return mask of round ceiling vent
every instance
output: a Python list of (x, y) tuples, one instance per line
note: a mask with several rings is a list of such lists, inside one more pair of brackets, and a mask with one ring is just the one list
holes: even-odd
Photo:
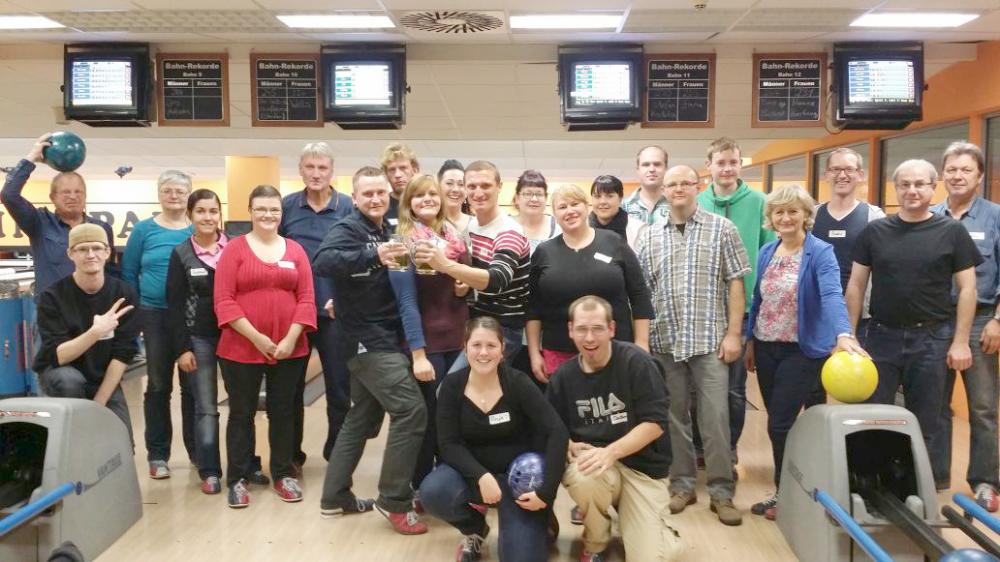
[(401, 17), (399, 21), (402, 26), (411, 29), (427, 32), (449, 34), (467, 34), (494, 31), (502, 28), (504, 24), (502, 19), (489, 14), (466, 11), (429, 11), (427, 12), (411, 12)]

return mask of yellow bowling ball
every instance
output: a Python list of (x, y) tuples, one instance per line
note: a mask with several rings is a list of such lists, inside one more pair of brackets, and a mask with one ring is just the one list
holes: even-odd
[(878, 373), (875, 365), (869, 358), (843, 351), (839, 351), (830, 356), (824, 364), (821, 374), (822, 384), (827, 393), (839, 401), (846, 403), (857, 403), (868, 399), (875, 391), (878, 381)]

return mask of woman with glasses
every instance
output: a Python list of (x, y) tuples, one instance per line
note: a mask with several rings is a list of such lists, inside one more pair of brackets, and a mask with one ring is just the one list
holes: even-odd
[(545, 213), (547, 194), (547, 183), (544, 177), (538, 170), (527, 170), (518, 178), (515, 188), (515, 196), (512, 204), (519, 211), (515, 218), (521, 225), (528, 240), (532, 255), (541, 242), (552, 238), (560, 233), (560, 228), (554, 217)]
[(217, 351), (230, 404), (230, 411), (226, 433), (228, 502), (230, 507), (239, 508), (249, 505), (247, 485), (254, 471), (251, 462), (253, 447), (252, 422), (257, 408), (261, 379), (266, 383), (266, 407), (269, 427), (270, 467), (274, 490), (282, 501), (295, 502), (302, 500), (302, 490), (293, 475), (295, 395), (308, 358), (309, 348), (305, 332), (316, 330), (316, 313), (312, 273), (308, 256), (299, 244), (278, 234), (282, 210), (280, 193), (272, 186), (260, 185), (250, 193), (251, 232), (231, 241), (219, 260), (214, 281), (214, 307), (221, 333)]
[(616, 339), (635, 343), (648, 351), (649, 324), (653, 314), (650, 293), (635, 255), (622, 237), (610, 231), (594, 229), (588, 222), (589, 206), (586, 195), (578, 186), (570, 184), (555, 189), (552, 199), (553, 214), (562, 230), (561, 234), (539, 245), (531, 260), (526, 330), (532, 373), (539, 382), (545, 383), (558, 366), (575, 355), (577, 351), (567, 332), (569, 304), (586, 295), (598, 295), (612, 304), (616, 326)]
[[(172, 391), (175, 353), (167, 324), (166, 286), (169, 260), (174, 248), (193, 234), (186, 212), (188, 197), (192, 187), (191, 176), (175, 169), (162, 172), (157, 182), (158, 197), (162, 212), (154, 217), (137, 222), (127, 241), (121, 267), (123, 280), (135, 287), (141, 298), (138, 317), (145, 345), (147, 386), (144, 398), (145, 437), (150, 478), (163, 479), (171, 476), (168, 465), (172, 438), (170, 403)], [(181, 384), (182, 412), (193, 412), (193, 401), (183, 378)], [(185, 431), (185, 443), (190, 459), (196, 459), (190, 431)], [(193, 422), (188, 414), (182, 423), (187, 427), (192, 427)]]

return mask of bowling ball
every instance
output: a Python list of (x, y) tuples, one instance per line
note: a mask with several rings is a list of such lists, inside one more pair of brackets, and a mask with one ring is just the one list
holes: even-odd
[(74, 133), (66, 131), (60, 131), (52, 134), (48, 139), (51, 145), (42, 149), (43, 161), (51, 167), (61, 172), (73, 171), (80, 167), (84, 162), (86, 154), (86, 146), (83, 140)]
[(533, 452), (519, 454), (511, 463), (508, 470), (508, 481), (509, 487), (515, 499), (526, 493), (536, 491), (543, 485), (544, 467), (545, 463), (544, 459), (540, 454)]
[(939, 559), (939, 562), (998, 562), (998, 558), (984, 551), (968, 548), (958, 549), (946, 554)]
[(840, 402), (849, 403), (861, 402), (869, 398), (875, 391), (878, 381), (877, 369), (871, 359), (843, 351), (839, 351), (830, 356), (823, 365), (821, 376), (823, 387), (828, 393)]

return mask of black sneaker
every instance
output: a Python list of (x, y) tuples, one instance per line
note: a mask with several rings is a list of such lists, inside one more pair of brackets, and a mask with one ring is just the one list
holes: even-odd
[(321, 507), (321, 516), (325, 518), (333, 517), (343, 515), (364, 513), (374, 510), (375, 500), (370, 498), (355, 498), (353, 502), (342, 506), (336, 506), (328, 508)]
[(480, 534), (464, 535), (460, 543), (456, 556), (456, 562), (474, 562), (480, 560), (485, 540), (490, 530), (489, 526), (484, 524), (484, 531)]
[(246, 481), (241, 479), (231, 486), (228, 493), (228, 505), (232, 508), (244, 508), (248, 506), (250, 502), (250, 497), (246, 485)]
[(269, 485), (271, 481), (269, 477), (260, 469), (256, 469), (250, 475), (247, 480), (251, 484), (261, 486), (265, 486)]

